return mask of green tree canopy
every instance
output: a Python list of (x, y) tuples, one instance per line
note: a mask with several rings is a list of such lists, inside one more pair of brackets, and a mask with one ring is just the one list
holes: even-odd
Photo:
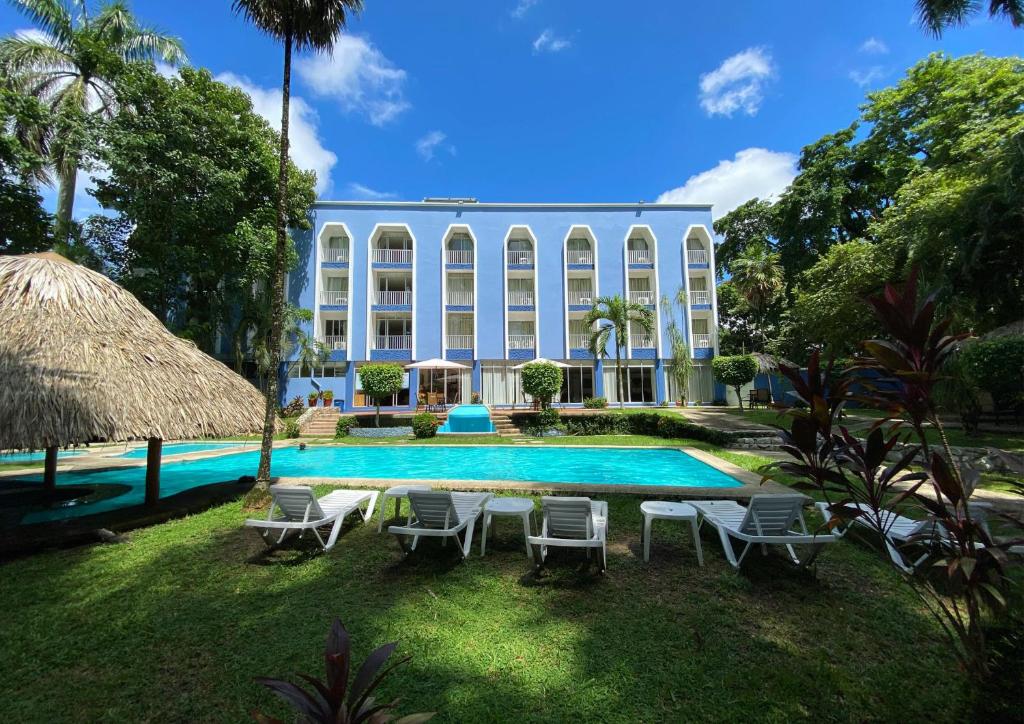
[(721, 383), (732, 387), (736, 393), (740, 410), (743, 410), (741, 391), (742, 386), (752, 381), (758, 372), (758, 365), (755, 359), (749, 355), (738, 355), (736, 356), (720, 356), (712, 359), (712, 369), (715, 379)]
[(521, 371), (522, 389), (528, 394), (540, 401), (544, 408), (548, 408), (553, 397), (559, 394), (562, 388), (563, 382), (562, 370), (550, 362), (536, 362), (525, 365)]
[[(44, 250), (51, 246), (50, 217), (44, 210), (37, 185), (45, 176), (44, 148), (42, 139), (30, 130), (46, 124), (47, 111), (34, 99), (0, 88), (0, 253), (22, 254)], [(28, 129), (27, 133), (19, 133), (18, 129)]]
[(375, 425), (379, 427), (381, 401), (399, 392), (402, 388), (404, 373), (402, 366), (394, 363), (370, 363), (359, 366), (358, 371), (361, 387), (366, 396), (373, 400), (376, 407)]

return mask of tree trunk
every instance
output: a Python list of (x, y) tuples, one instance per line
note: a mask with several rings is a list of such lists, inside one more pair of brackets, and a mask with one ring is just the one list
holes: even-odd
[(616, 360), (617, 364), (616, 373), (616, 385), (618, 394), (620, 409), (624, 409), (623, 380), (623, 372), (621, 362), (621, 353), (620, 338), (617, 334), (616, 339)]
[(58, 449), (55, 445), (45, 448), (44, 477), (44, 491), (48, 493), (53, 493), (56, 489), (56, 475), (58, 456)]
[(74, 155), (68, 161), (69, 168), (60, 174), (59, 186), (55, 219), (55, 233), (54, 240), (55, 244), (69, 243), (71, 235), (75, 192), (78, 168), (78, 155)]
[(273, 438), (275, 426), (281, 356), (281, 337), (283, 324), (284, 296), (284, 280), (287, 242), (286, 209), (288, 178), (290, 86), (292, 43), (292, 31), (289, 27), (285, 32), (281, 131), (274, 268), (272, 281), (271, 326), (269, 344), (270, 368), (266, 394), (265, 416), (260, 457), (256, 485), (256, 489), (266, 489), (269, 484)]
[(736, 393), (738, 401), (739, 409), (742, 412), (744, 408), (743, 408), (741, 392), (741, 386), (733, 386)]
[(155, 506), (159, 501), (160, 495), (160, 477), (162, 438), (151, 438), (148, 440), (146, 473), (145, 480), (145, 506)]

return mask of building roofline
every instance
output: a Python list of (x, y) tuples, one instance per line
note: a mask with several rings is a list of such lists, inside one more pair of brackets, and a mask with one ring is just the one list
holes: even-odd
[(648, 209), (661, 210), (710, 210), (713, 204), (672, 204), (648, 202), (578, 203), (485, 202), (452, 200), (412, 201), (382, 200), (371, 201), (363, 200), (328, 200), (316, 200), (312, 207), (327, 207), (342, 206), (347, 207), (450, 208), (472, 209), (477, 208), (500, 208), (573, 209), (588, 208), (630, 210)]

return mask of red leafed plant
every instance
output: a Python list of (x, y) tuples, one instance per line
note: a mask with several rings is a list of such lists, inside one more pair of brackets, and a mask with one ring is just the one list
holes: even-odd
[[(395, 642), (383, 645), (371, 653), (363, 663), (350, 684), (351, 646), (349, 634), (341, 622), (335, 618), (328, 636), (325, 651), (326, 682), (304, 674), (298, 675), (311, 686), (304, 688), (287, 680), (263, 677), (257, 677), (256, 681), (271, 690), (290, 705), (299, 716), (299, 721), (320, 724), (417, 724), (431, 719), (435, 713), (421, 713), (408, 715), (398, 718), (392, 713), (399, 703), (398, 699), (385, 703), (378, 703), (372, 695), (381, 682), (397, 667), (407, 662), (411, 657), (405, 657), (382, 669), (397, 646)], [(281, 720), (253, 711), (253, 718), (262, 724), (280, 724)]]
[[(966, 335), (948, 334), (949, 320), (935, 321), (936, 303), (934, 293), (917, 302), (917, 274), (914, 270), (901, 290), (888, 284), (882, 295), (868, 299), (889, 337), (863, 342), (866, 355), (841, 374), (834, 373), (831, 362), (822, 370), (818, 353), (812, 355), (805, 377), (797, 368), (781, 368), (806, 408), (792, 408), (789, 430), (782, 430), (783, 448), (793, 459), (775, 464), (766, 477), (796, 477), (796, 487), (817, 491), (825, 497), (831, 527), (845, 526), (858, 517), (868, 530), (884, 536), (894, 520), (885, 512), (901, 504), (914, 506), (933, 525), (907, 544), (925, 548), (925, 556), (913, 567), (900, 566), (900, 570), (948, 636), (955, 653), (967, 672), (983, 678), (989, 670), (983, 621), (985, 614), (1005, 609), (1007, 549), (1022, 540), (994, 540), (985, 521), (976, 519), (969, 501), (979, 475), (971, 468), (956, 465), (935, 404), (935, 388), (943, 378), (943, 367)], [(844, 404), (854, 400), (885, 412), (887, 416), (875, 424), (862, 441), (840, 423)], [(942, 444), (930, 444), (925, 430), (934, 428)], [(866, 381), (865, 370), (871, 370), (877, 379)], [(853, 393), (855, 381), (867, 391)], [(1019, 529), (1020, 522), (1006, 518)]]

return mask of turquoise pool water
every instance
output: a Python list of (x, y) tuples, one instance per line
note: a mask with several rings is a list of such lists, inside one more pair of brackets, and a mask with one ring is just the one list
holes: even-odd
[[(275, 450), (272, 461), (273, 476), (402, 479), (485, 480), (724, 488), (741, 486), (740, 481), (678, 450), (640, 449), (489, 446), (417, 446), (399, 447), (341, 446), (337, 447), (311, 447), (303, 451), (292, 447)], [(166, 497), (196, 487), (255, 474), (259, 457), (256, 450), (203, 459), (165, 463), (161, 470), (161, 496)], [(126, 494), (91, 505), (29, 513), (22, 522), (29, 523), (90, 514), (143, 503), (145, 467), (90, 472), (70, 472), (58, 476), (58, 485), (120, 484), (130, 486)]]
[(481, 404), (467, 404), (457, 406), (450, 411), (444, 424), (438, 429), (438, 433), (444, 434), (453, 433), (495, 433), (495, 427), (491, 420), (488, 408)]
[[(162, 457), (205, 451), (222, 449), (247, 445), (252, 449), (257, 443), (232, 442), (222, 443), (203, 443), (182, 442), (178, 443), (163, 443), (162, 448)], [(143, 445), (127, 451), (117, 456), (123, 458), (131, 458), (146, 459), (148, 450), (147, 446)]]
[[(32, 452), (26, 452), (4, 453), (0, 454), (0, 463), (23, 462), (40, 462), (45, 460), (45, 451), (34, 451)], [(84, 451), (74, 450), (60, 450), (58, 453), (58, 460), (65, 458), (83, 454)]]

